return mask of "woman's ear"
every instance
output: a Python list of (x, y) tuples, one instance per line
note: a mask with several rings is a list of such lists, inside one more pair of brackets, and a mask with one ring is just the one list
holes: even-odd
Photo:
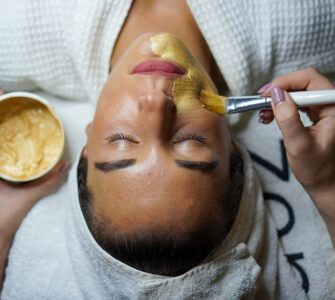
[(227, 127), (227, 131), (228, 135), (227, 136), (229, 140), (229, 144), (228, 145), (230, 153), (232, 153), (238, 149), (236, 146), (235, 141), (233, 129), (229, 122), (227, 118), (223, 117), (221, 123), (222, 121), (221, 126), (225, 126)]
[[(82, 156), (85, 158), (87, 158), (87, 143), (82, 150), (81, 155)], [(88, 138), (91, 126), (92, 123), (90, 122), (86, 127), (85, 132), (88, 140)]]
[(92, 122), (90, 122), (86, 127), (85, 132), (87, 137), (89, 135), (90, 127), (91, 129)]
[(232, 127), (229, 126), (228, 129), (229, 127), (230, 139), (230, 149), (231, 153), (237, 150), (238, 150), (238, 146), (237, 148), (236, 143)]
[(83, 157), (87, 159), (87, 145), (85, 145), (82, 150), (81, 155)]

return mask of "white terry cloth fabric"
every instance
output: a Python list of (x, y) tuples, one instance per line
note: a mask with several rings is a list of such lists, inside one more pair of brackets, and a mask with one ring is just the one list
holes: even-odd
[(256, 0), (216, 1), (188, 0), (189, 6), (231, 91), (234, 95), (251, 93), (257, 91), (261, 86), (272, 78), (306, 67), (313, 66), (335, 79), (335, 53), (333, 49), (335, 42), (335, 2), (331, 0), (296, 1), (286, 0)]
[(6, 91), (17, 90), (31, 90), (41, 89), (49, 93), (65, 98), (78, 101), (86, 101), (91, 100), (95, 102), (108, 75), (110, 55), (120, 29), (127, 15), (131, 0), (114, 1), (108, 0), (97, 1), (85, 0), (21, 0), (7, 1), (1, 0), (0, 4), (2, 8), (0, 12), (0, 87)]
[(264, 209), (262, 193), (247, 153), (243, 151), (245, 174), (246, 178), (242, 197), (237, 217), (231, 231), (220, 247), (212, 257), (183, 275), (176, 277), (168, 277), (145, 273), (132, 268), (111, 257), (96, 243), (87, 226), (79, 205), (76, 168), (72, 169), (69, 182), (56, 193), (39, 202), (30, 212), (17, 233), (10, 254), (3, 291), (1, 296), (2, 300), (32, 299), (138, 299), (307, 299), (280, 248), (273, 223)]
[[(0, 14), (0, 86), (6, 90), (34, 90), (39, 88), (58, 96), (83, 101), (87, 100), (96, 101), (103, 84), (107, 80), (110, 56), (115, 42), (131, 5), (132, 0), (102, 0), (98, 1), (84, 0), (16, 0), (6, 1), (2, 0)], [(219, 0), (188, 0), (189, 6), (232, 93), (236, 95), (255, 92), (262, 84), (276, 76), (308, 66), (316, 66), (321, 72), (334, 75), (335, 65), (335, 2), (331, 0), (297, 1), (287, 0), (237, 0), (233, 1)]]

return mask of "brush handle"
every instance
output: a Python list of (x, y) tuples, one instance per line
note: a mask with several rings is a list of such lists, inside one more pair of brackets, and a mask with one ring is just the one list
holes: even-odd
[(312, 91), (294, 92), (290, 93), (291, 96), (297, 106), (307, 106), (318, 105), (335, 104), (335, 90), (322, 90), (318, 91)]
[[(257, 95), (253, 96), (229, 97), (227, 101), (227, 105), (226, 109), (229, 114), (233, 113), (237, 113), (254, 110), (271, 109), (271, 97), (264, 97)], [(322, 90), (318, 91), (309, 91), (295, 92), (289, 93), (296, 105), (300, 107), (308, 106), (319, 105), (335, 104), (335, 90)]]

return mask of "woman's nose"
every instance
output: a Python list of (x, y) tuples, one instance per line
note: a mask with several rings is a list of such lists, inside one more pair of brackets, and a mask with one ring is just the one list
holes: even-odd
[(144, 111), (145, 112), (149, 112), (163, 114), (172, 114), (176, 112), (176, 108), (172, 97), (167, 94), (163, 91), (159, 90), (152, 90), (141, 96), (139, 100), (139, 109)]
[(138, 104), (140, 115), (144, 118), (144, 122), (152, 129), (161, 130), (165, 131), (169, 129), (173, 123), (176, 115), (176, 108), (172, 97), (167, 94), (161, 90), (152, 90), (143, 95), (139, 99), (139, 104)]

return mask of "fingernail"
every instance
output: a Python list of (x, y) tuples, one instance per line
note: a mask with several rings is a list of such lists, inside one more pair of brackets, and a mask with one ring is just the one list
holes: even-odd
[(284, 93), (283, 93), (282, 89), (278, 87), (275, 87), (271, 89), (271, 92), (272, 102), (276, 105), (280, 103), (285, 101)]
[(260, 88), (257, 92), (257, 93), (261, 94), (270, 88), (271, 84), (272, 83), (268, 83), (266, 84)]
[(61, 174), (65, 174), (66, 173), (70, 170), (71, 166), (71, 163), (70, 162), (66, 161), (60, 169), (59, 171)]
[(265, 112), (261, 111), (260, 110), (259, 115), (258, 123), (264, 124), (264, 113)]

